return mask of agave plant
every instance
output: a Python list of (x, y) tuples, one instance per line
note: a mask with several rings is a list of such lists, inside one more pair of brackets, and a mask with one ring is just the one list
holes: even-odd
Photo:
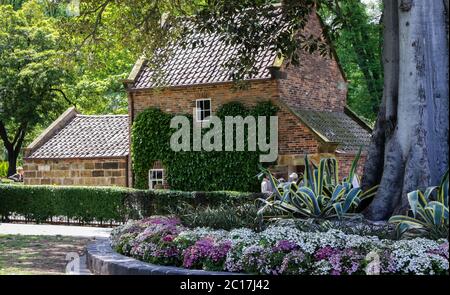
[(397, 233), (398, 237), (401, 237), (408, 233), (408, 234), (413, 236), (418, 235), (426, 235), (435, 239), (448, 237), (449, 229), (449, 207), (448, 198), (449, 176), (448, 170), (443, 177), (439, 186), (430, 187), (425, 190), (425, 192), (418, 190), (411, 192), (407, 195), (410, 208), (410, 215), (404, 216), (399, 215), (391, 217), (389, 221), (390, 223), (397, 224)]
[[(305, 172), (298, 182), (285, 183), (281, 183), (266, 169), (262, 169), (260, 176), (267, 175), (275, 189), (273, 194), (266, 199), (258, 199), (264, 204), (257, 214), (264, 215), (268, 209), (276, 209), (280, 211), (282, 215), (276, 217), (287, 217), (291, 216), (305, 218), (340, 218), (354, 215), (361, 201), (370, 198), (374, 196), (378, 187), (372, 188), (364, 193), (359, 186), (359, 181), (355, 182), (357, 165), (361, 154), (361, 149), (360, 149), (352, 164), (349, 175), (341, 181), (339, 179), (338, 163), (336, 159), (328, 158), (321, 159), (318, 167), (314, 166), (309, 160), (307, 154), (305, 157)], [(272, 218), (276, 216), (265, 216), (267, 218)]]

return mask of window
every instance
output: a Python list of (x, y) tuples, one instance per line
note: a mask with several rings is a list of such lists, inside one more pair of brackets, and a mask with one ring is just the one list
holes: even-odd
[(163, 185), (164, 183), (164, 170), (162, 169), (151, 169), (149, 172), (149, 188), (151, 189), (155, 189), (157, 185)]
[(212, 116), (211, 115), (211, 99), (198, 99), (200, 100), (196, 100), (196, 118), (197, 122), (203, 122), (208, 121), (208, 117)]

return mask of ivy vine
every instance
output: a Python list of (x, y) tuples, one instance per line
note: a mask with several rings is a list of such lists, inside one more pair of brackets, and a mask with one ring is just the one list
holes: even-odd
[[(153, 166), (156, 161), (161, 161), (166, 171), (166, 179), (171, 189), (186, 191), (216, 191), (220, 190), (254, 192), (259, 190), (259, 182), (257, 178), (260, 152), (247, 151), (247, 145), (244, 152), (235, 152), (215, 151), (209, 152), (203, 151), (175, 152), (170, 149), (170, 138), (176, 130), (170, 128), (170, 122), (174, 115), (166, 113), (156, 108), (149, 108), (137, 116), (132, 128), (132, 148), (131, 148), (135, 180), (134, 184), (136, 188), (144, 189), (148, 188), (148, 172)], [(270, 100), (256, 104), (253, 108), (248, 108), (240, 102), (232, 102), (222, 105), (217, 111), (216, 115), (224, 122), (225, 116), (264, 116), (268, 117), (276, 115), (278, 108)], [(192, 116), (186, 115), (190, 120), (192, 129)], [(205, 128), (202, 132), (208, 132)]]

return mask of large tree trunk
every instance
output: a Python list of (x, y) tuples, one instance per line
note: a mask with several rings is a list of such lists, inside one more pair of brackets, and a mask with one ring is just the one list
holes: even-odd
[(448, 52), (444, 1), (406, 0), (384, 0), (384, 40), (383, 61), (385, 76), (383, 99), (367, 160), (363, 182), (365, 189), (380, 182), (380, 187), (373, 201), (365, 211), (367, 218), (374, 220), (385, 220), (393, 214), (405, 213), (408, 209), (407, 193), (416, 189), (422, 189), (431, 185), (437, 185), (448, 166), (448, 119), (449, 101), (448, 78)]

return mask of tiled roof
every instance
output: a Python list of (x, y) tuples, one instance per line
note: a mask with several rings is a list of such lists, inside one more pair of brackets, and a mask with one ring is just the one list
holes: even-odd
[[(180, 42), (166, 48), (165, 61), (158, 65), (159, 70), (156, 72), (146, 63), (137, 76), (133, 88), (138, 89), (142, 89), (160, 87), (194, 85), (227, 82), (231, 82), (233, 71), (228, 67), (224, 65), (238, 54), (238, 47), (225, 44), (217, 34), (206, 34), (193, 32), (185, 41), (184, 44), (191, 44), (193, 40), (201, 40), (203, 44), (199, 44), (195, 49), (190, 46), (182, 46)], [(268, 79), (272, 77), (268, 68), (274, 64), (276, 57), (275, 53), (269, 49), (265, 49), (260, 52), (256, 60), (255, 67), (257, 70), (257, 74), (246, 80), (261, 79)]]
[(129, 153), (129, 138), (128, 115), (122, 115), (90, 116), (81, 115), (77, 115), (71, 120), (65, 126), (34, 151), (26, 158), (39, 159), (59, 159), (82, 158), (97, 158), (102, 157), (106, 158), (119, 157), (126, 157)]
[(358, 150), (362, 146), (364, 150), (369, 146), (371, 139), (371, 134), (354, 120), (343, 112), (332, 112), (307, 110), (296, 108), (292, 110), (311, 128), (329, 140), (329, 141), (339, 143), (337, 150), (340, 150), (346, 152), (353, 152)]

